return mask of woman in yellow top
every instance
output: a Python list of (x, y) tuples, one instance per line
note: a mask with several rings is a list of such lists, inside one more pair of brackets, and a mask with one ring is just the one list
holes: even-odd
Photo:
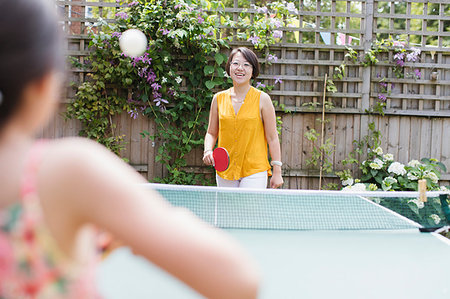
[[(233, 79), (233, 88), (217, 93), (214, 97), (211, 105), (208, 129), (205, 137), (203, 162), (207, 165), (213, 165), (212, 151), (218, 138), (218, 146), (223, 147), (228, 151), (230, 158), (230, 163), (227, 170), (216, 173), (217, 186), (221, 187), (266, 188), (268, 175), (272, 175), (270, 182), (270, 188), (278, 188), (284, 183), (281, 174), (281, 154), (276, 123), (275, 110), (269, 95), (251, 86), (250, 81), (259, 75), (259, 65), (256, 54), (243, 46), (232, 51), (226, 65), (227, 74)], [(272, 160), (273, 174), (268, 160), (267, 145), (268, 144)]]

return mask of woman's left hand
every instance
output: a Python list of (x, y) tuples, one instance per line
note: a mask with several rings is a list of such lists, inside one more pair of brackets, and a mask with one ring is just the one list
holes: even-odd
[(273, 189), (280, 187), (284, 182), (280, 172), (279, 174), (274, 173), (271, 178), (270, 181), (270, 188), (275, 188)]

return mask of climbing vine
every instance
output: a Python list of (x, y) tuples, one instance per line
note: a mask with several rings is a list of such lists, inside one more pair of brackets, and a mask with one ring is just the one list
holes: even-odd
[[(268, 35), (274, 37), (264, 43), (251, 43), (264, 59), (264, 63), (270, 64), (277, 59), (275, 55), (264, 51), (271, 44), (279, 40), (277, 28), (287, 26), (289, 20), (288, 15), (291, 8), (286, 2), (274, 2), (253, 15), (257, 23), (247, 24), (248, 15), (242, 14), (236, 22), (223, 14), (224, 8), (222, 1), (192, 0), (188, 1), (180, 0), (150, 1), (131, 1), (116, 13), (116, 23), (110, 24), (100, 20), (91, 30), (90, 54), (83, 64), (76, 60), (72, 64), (89, 70), (88, 79), (78, 87), (75, 99), (68, 107), (66, 115), (81, 121), (83, 128), (80, 134), (96, 140), (119, 154), (124, 145), (124, 136), (119, 134), (113, 118), (121, 113), (128, 113), (130, 118), (147, 117), (155, 120), (155, 132), (142, 131), (141, 135), (152, 140), (157, 148), (156, 161), (162, 163), (168, 171), (168, 176), (155, 179), (160, 182), (182, 184), (205, 184), (202, 175), (188, 173), (183, 167), (187, 166), (186, 155), (193, 149), (202, 145), (207, 126), (210, 105), (214, 92), (230, 87), (232, 82), (227, 76), (224, 68), (227, 57), (221, 50), (229, 48), (229, 41), (233, 38), (220, 33), (220, 26), (243, 26), (244, 35), (239, 35), (238, 40), (249, 41), (255, 38), (261, 40)], [(129, 28), (139, 29), (147, 36), (149, 43), (147, 50), (142, 56), (134, 58), (126, 56), (119, 48), (119, 40), (122, 33)], [(264, 90), (270, 90), (273, 86), (254, 81), (254, 86)], [(274, 21), (272, 25), (263, 30), (261, 23)], [(275, 78), (274, 85), (281, 82), (280, 78)]]

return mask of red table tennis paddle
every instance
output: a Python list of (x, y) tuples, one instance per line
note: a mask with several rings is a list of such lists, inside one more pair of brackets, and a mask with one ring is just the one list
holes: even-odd
[(226, 171), (229, 165), (229, 155), (226, 149), (222, 147), (215, 148), (213, 152), (214, 166), (217, 171)]

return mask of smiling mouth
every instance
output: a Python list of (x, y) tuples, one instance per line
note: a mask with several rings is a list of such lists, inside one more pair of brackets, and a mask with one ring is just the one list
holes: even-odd
[(240, 73), (236, 73), (234, 74), (238, 77), (245, 77), (245, 74)]

